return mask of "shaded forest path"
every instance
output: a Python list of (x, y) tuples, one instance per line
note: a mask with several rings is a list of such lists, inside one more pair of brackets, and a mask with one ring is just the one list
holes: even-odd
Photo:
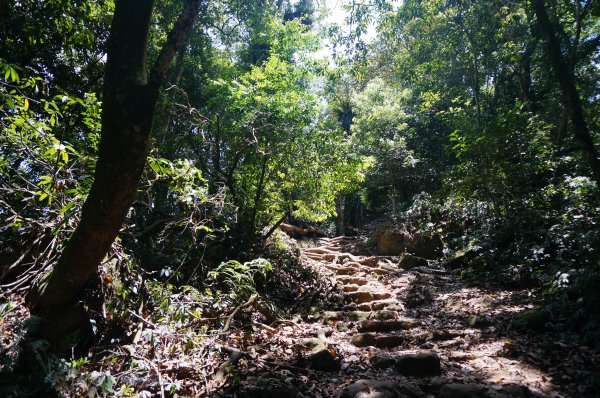
[[(512, 330), (512, 316), (533, 306), (533, 293), (527, 290), (495, 291), (465, 286), (458, 272), (445, 269), (441, 261), (408, 261), (402, 257), (365, 255), (365, 236), (326, 238), (303, 244), (304, 265), (312, 268), (331, 283), (325, 291), (317, 292), (325, 297), (325, 308), (312, 308), (308, 316), (275, 328), (264, 327), (251, 349), (250, 360), (243, 368), (237, 396), (256, 397), (345, 397), (370, 398), (414, 397), (553, 397), (580, 396), (576, 384), (564, 389), (551, 383), (571, 366), (579, 366), (575, 359), (568, 365), (570, 354), (575, 349), (562, 343), (550, 350), (556, 357), (550, 359), (533, 332)], [(550, 367), (562, 362), (564, 366)]]

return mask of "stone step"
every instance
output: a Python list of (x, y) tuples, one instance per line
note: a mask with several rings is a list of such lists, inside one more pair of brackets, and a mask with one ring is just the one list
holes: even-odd
[(304, 248), (302, 251), (306, 254), (310, 254), (314, 255), (321, 254), (333, 254), (335, 255), (341, 253), (341, 248), (337, 247), (326, 247), (320, 246), (322, 247), (314, 247)]
[(385, 300), (374, 300), (376, 301), (362, 303), (358, 305), (358, 309), (362, 311), (371, 311), (390, 310), (394, 311), (400, 308), (398, 300), (394, 299), (387, 299)]
[[(370, 358), (370, 362), (373, 368), (378, 369), (384, 369), (394, 367), (398, 373), (407, 376), (426, 377), (437, 376), (441, 375), (441, 362), (439, 356), (434, 352), (424, 352), (412, 353), (391, 357), (386, 356), (374, 355)], [(461, 395), (460, 393), (456, 395), (448, 395), (448, 397), (471, 397), (471, 395)], [(462, 388), (456, 388), (457, 392), (461, 392)]]
[(407, 341), (406, 337), (402, 335), (385, 335), (379, 336), (373, 333), (358, 333), (351, 337), (350, 343), (357, 347), (366, 347), (373, 346), (379, 348), (393, 348), (397, 347), (401, 345)]
[(346, 298), (347, 297), (352, 301), (360, 305), (360, 304), (369, 303), (375, 300), (376, 300), (375, 297), (373, 293), (369, 291), (357, 291), (353, 292), (350, 292), (346, 294)]
[(370, 281), (366, 278), (362, 277), (351, 276), (341, 275), (336, 277), (337, 281), (341, 283), (346, 284), (350, 284), (362, 286), (367, 284)]
[(380, 336), (376, 338), (375, 347), (380, 348), (394, 348), (400, 346), (407, 341), (406, 337), (399, 335), (383, 335), (385, 336)]
[(377, 332), (382, 333), (400, 331), (404, 330), (408, 330), (418, 326), (419, 322), (415, 320), (409, 319), (404, 320), (369, 320), (361, 321), (357, 327), (357, 331), (361, 333), (368, 332)]
[(351, 284), (349, 285), (343, 285), (342, 287), (342, 291), (347, 292), (355, 292), (359, 290), (360, 286), (358, 285)]
[(398, 311), (382, 310), (379, 311), (326, 311), (321, 314), (321, 318), (325, 321), (346, 321), (357, 322), (371, 320), (380, 320), (378, 321), (393, 320), (399, 317)]
[(324, 267), (334, 272), (339, 275), (351, 275), (356, 274), (361, 272), (361, 270), (351, 267), (338, 266), (329, 264), (324, 264)]
[(369, 268), (368, 271), (369, 272), (373, 274), (380, 275), (385, 275), (392, 274), (398, 272), (397, 270), (388, 268), (386, 267), (378, 267), (374, 268)]
[(390, 320), (397, 319), (399, 315), (398, 311), (388, 310), (379, 310), (377, 311), (373, 311), (371, 312), (372, 316), (368, 318), (370, 319), (379, 320)]
[(363, 321), (369, 319), (371, 313), (366, 311), (325, 311), (322, 315), (323, 320), (332, 321), (338, 321), (342, 320), (353, 321)]

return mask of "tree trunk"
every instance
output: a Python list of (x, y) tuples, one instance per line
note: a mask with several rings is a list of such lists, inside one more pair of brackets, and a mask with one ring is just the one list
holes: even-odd
[(345, 235), (345, 216), (344, 212), (345, 198), (344, 194), (339, 193), (336, 199), (336, 236), (341, 236)]
[[(147, 149), (158, 93), (166, 72), (173, 58), (189, 33), (199, 11), (200, 0), (186, 0), (184, 9), (164, 45), (149, 76), (146, 72), (148, 35), (154, 2), (147, 0), (122, 0), (117, 2), (111, 28), (104, 82), (101, 141), (94, 182), (82, 210), (81, 220), (53, 270), (42, 278), (31, 291), (28, 299), (32, 314), (45, 318), (44, 336), (52, 340), (61, 337), (65, 331), (73, 330), (81, 321), (81, 309), (78, 295), (97, 273), (98, 266), (110, 248), (119, 231), (134, 197), (146, 161)], [(77, 313), (72, 318), (68, 313)]]
[(532, 0), (533, 7), (538, 20), (539, 29), (545, 37), (551, 64), (561, 88), (564, 105), (573, 124), (574, 133), (576, 141), (583, 153), (591, 168), (594, 180), (596, 181), (597, 187), (600, 191), (600, 160), (599, 155), (585, 121), (584, 114), (580, 98), (575, 83), (575, 79), (574, 75), (561, 51), (561, 46), (555, 32), (555, 30), (550, 20), (543, 0)]

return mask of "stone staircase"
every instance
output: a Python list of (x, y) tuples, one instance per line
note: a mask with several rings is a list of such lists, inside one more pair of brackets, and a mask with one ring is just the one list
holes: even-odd
[[(303, 248), (303, 255), (330, 272), (337, 282), (338, 290), (342, 292), (336, 310), (326, 311), (319, 315), (322, 327), (333, 326), (338, 330), (347, 332), (348, 342), (359, 350), (373, 347), (387, 351), (402, 346), (408, 339), (407, 332), (419, 326), (418, 320), (403, 317), (404, 307), (401, 299), (409, 288), (412, 277), (399, 268), (400, 258), (387, 256), (361, 256), (346, 252), (345, 247), (351, 246), (353, 237), (319, 238), (316, 247)], [(407, 353), (394, 356), (371, 355), (371, 366), (378, 369), (391, 368), (406, 376), (437, 376), (441, 374), (441, 365), (439, 356), (435, 352), (424, 351)], [(401, 397), (405, 396), (393, 383), (374, 380), (359, 380), (339, 392), (339, 397)], [(315, 351), (310, 355), (318, 355)], [(324, 357), (322, 351), (319, 356)]]

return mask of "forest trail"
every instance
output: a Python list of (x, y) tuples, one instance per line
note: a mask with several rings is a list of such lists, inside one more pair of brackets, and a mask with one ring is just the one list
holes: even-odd
[[(240, 396), (253, 397), (350, 397), (354, 398), (433, 397), (556, 397), (571, 396), (550, 382), (556, 377), (540, 369), (550, 367), (548, 353), (542, 351), (535, 336), (513, 330), (510, 320), (513, 315), (533, 306), (531, 292), (526, 290), (515, 291), (489, 290), (465, 286), (458, 273), (444, 268), (441, 261), (430, 261), (405, 270), (398, 265), (415, 263), (411, 261), (400, 261), (402, 257), (364, 255), (365, 237), (320, 238), (301, 250), (306, 264), (331, 282), (327, 291), (319, 292), (326, 297), (327, 308), (313, 308), (309, 316), (276, 328), (262, 329), (249, 357), (253, 358), (242, 373)], [(563, 359), (568, 362), (570, 350), (564, 346)], [(560, 373), (566, 370), (557, 365), (551, 372)]]

